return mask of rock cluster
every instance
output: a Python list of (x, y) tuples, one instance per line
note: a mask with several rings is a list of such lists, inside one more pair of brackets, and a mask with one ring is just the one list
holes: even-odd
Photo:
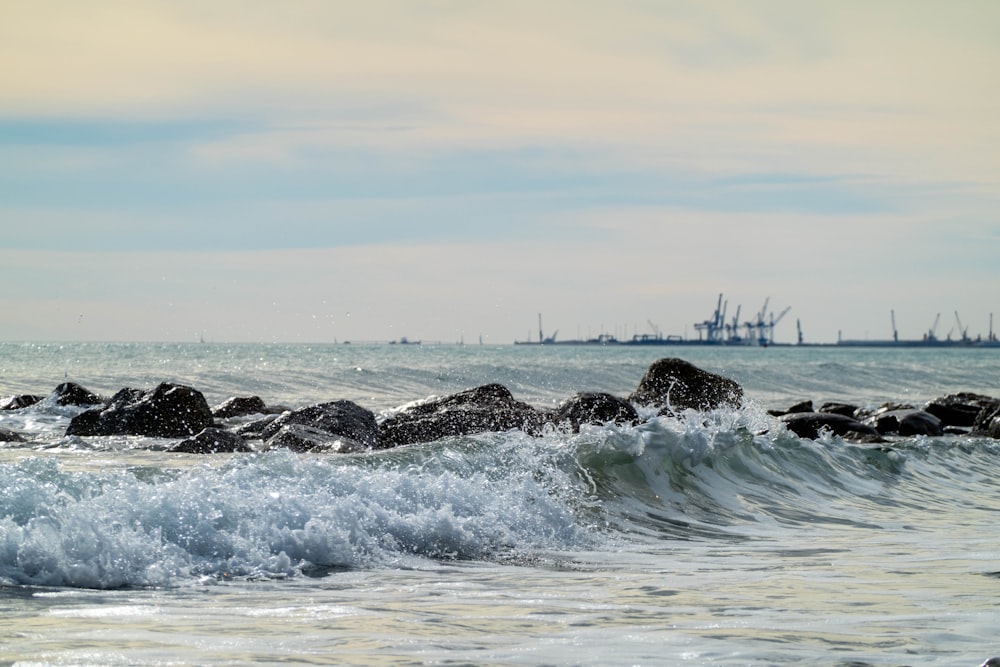
[(946, 434), (980, 436), (1000, 439), (1000, 399), (978, 394), (963, 392), (934, 399), (921, 406), (906, 404), (885, 404), (874, 409), (841, 403), (827, 403), (814, 411), (811, 400), (796, 404), (784, 410), (771, 410), (770, 414), (780, 417), (788, 429), (801, 437), (816, 438), (820, 430), (827, 429), (837, 435), (864, 441), (890, 436), (940, 436)]
[[(65, 434), (78, 436), (127, 435), (181, 439), (170, 451), (189, 453), (249, 452), (280, 448), (301, 452), (362, 452), (436, 440), (445, 437), (516, 429), (537, 436), (549, 425), (576, 431), (588, 424), (636, 425), (640, 419), (636, 406), (657, 409), (659, 415), (673, 416), (686, 409), (701, 411), (742, 405), (743, 388), (733, 380), (702, 370), (681, 359), (669, 358), (654, 361), (632, 393), (624, 398), (601, 392), (580, 392), (549, 411), (516, 400), (505, 386), (489, 384), (410, 405), (379, 422), (373, 412), (347, 400), (328, 401), (293, 410), (269, 406), (258, 396), (233, 397), (212, 409), (198, 389), (165, 382), (150, 390), (124, 388), (106, 400), (71, 382), (60, 385), (49, 397), (15, 396), (0, 406), (0, 411), (21, 409), (47, 399), (61, 405), (93, 406), (73, 417)], [(855, 441), (878, 441), (886, 436), (941, 435), (945, 433), (964, 433), (1000, 438), (1000, 399), (962, 392), (937, 399), (923, 406), (886, 405), (872, 411), (848, 404), (828, 403), (815, 410), (810, 400), (770, 413), (780, 418), (788, 430), (804, 438), (817, 438), (824, 430)], [(24, 441), (22, 434), (0, 429), (0, 441)], [(242, 418), (239, 424), (227, 426), (222, 421)]]

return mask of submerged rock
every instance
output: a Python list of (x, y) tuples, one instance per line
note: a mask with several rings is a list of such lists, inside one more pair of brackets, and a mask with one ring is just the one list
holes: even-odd
[(574, 431), (579, 431), (581, 424), (590, 424), (601, 425), (609, 422), (621, 425), (633, 425), (637, 423), (639, 418), (635, 409), (632, 404), (625, 400), (607, 393), (597, 392), (581, 392), (563, 402), (552, 415), (551, 421), (555, 423), (569, 423)]
[(723, 407), (740, 407), (743, 397), (743, 389), (737, 382), (719, 375), (705, 371), (684, 360), (673, 358), (664, 358), (653, 363), (642, 378), (637, 388), (628, 398), (634, 403), (664, 408), (666, 412), (686, 409), (707, 410)]
[(203, 395), (198, 391), (188, 386), (169, 383), (162, 383), (150, 391), (129, 388), (125, 388), (116, 393), (105, 407), (89, 410), (73, 417), (65, 435), (93, 436), (110, 435), (136, 435), (152, 437), (181, 437), (193, 435), (204, 429), (214, 425), (211, 411)]
[(540, 411), (529, 405), (516, 400), (507, 388), (499, 384), (488, 384), (413, 406), (383, 421), (379, 428), (379, 446), (384, 448), (421, 442), (429, 442), (446, 437), (518, 429), (531, 433), (538, 433), (544, 418)]

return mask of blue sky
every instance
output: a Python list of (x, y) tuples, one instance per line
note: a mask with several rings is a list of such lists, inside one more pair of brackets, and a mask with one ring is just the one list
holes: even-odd
[(992, 2), (743, 2), (349, 3), (296, 0), (282, 2), (0, 2), (0, 278), (8, 287), (0, 297), (2, 340), (150, 340), (305, 341), (419, 339), (508, 343), (534, 329), (538, 312), (562, 336), (649, 333), (649, 319), (664, 333), (694, 336), (693, 323), (709, 316), (721, 291), (749, 317), (768, 296), (775, 311), (792, 307), (776, 338), (792, 342), (798, 317), (809, 340), (891, 336), (890, 309), (904, 337), (920, 337), (942, 312), (939, 335), (947, 335), (957, 310), (972, 334), (987, 333), (991, 311), (1000, 316), (1000, 42), (1000, 6)]

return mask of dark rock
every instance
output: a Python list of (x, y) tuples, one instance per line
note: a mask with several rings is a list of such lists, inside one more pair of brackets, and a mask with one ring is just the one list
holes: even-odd
[(345, 436), (335, 434), (304, 424), (285, 424), (272, 436), (267, 441), (268, 448), (285, 448), (297, 452), (310, 452), (349, 453), (370, 451), (372, 447)]
[(570, 423), (574, 431), (579, 431), (580, 424), (591, 424), (600, 425), (610, 422), (623, 425), (633, 425), (638, 422), (639, 417), (634, 407), (627, 401), (607, 393), (597, 392), (581, 392), (563, 402), (551, 417), (551, 421), (555, 423)]
[(768, 414), (772, 416), (782, 416), (786, 414), (799, 413), (805, 413), (814, 412), (813, 404), (811, 400), (807, 400), (793, 405), (786, 409), (782, 410), (778, 409), (772, 410), (768, 410)]
[(235, 429), (236, 433), (245, 439), (261, 439), (264, 433), (272, 423), (278, 419), (281, 415), (277, 414), (269, 414), (261, 418), (245, 424), (241, 425)]
[(1000, 439), (1000, 401), (994, 402), (994, 404), (984, 407), (977, 417), (972, 427), (971, 434), (977, 436), (984, 436), (996, 439)]
[(27, 440), (20, 434), (14, 431), (1, 427), (0, 428), (0, 442), (26, 442)]
[(515, 400), (507, 388), (498, 384), (488, 384), (414, 406), (383, 421), (380, 427), (379, 447), (391, 447), (420, 442), (430, 442), (444, 437), (520, 429), (534, 434), (540, 429), (543, 419), (542, 413), (531, 406)]
[(70, 382), (65, 382), (58, 385), (51, 394), (57, 405), (67, 405), (82, 406), (102, 404), (105, 403), (105, 399), (76, 383)]
[(822, 405), (817, 412), (826, 413), (838, 414), (850, 417), (855, 417), (859, 411), (859, 407), (855, 405), (837, 402), (827, 402)]
[(0, 403), (0, 410), (16, 410), (31, 406), (45, 398), (43, 396), (31, 395), (18, 395), (9, 397), (6, 401)]
[(268, 413), (268, 409), (263, 400), (258, 396), (249, 396), (245, 397), (232, 397), (212, 409), (213, 418), (223, 419), (254, 414), (264, 414)]
[(939, 436), (943, 434), (941, 420), (932, 414), (921, 410), (911, 409), (896, 409), (878, 412), (867, 421), (882, 435), (897, 434), (903, 436), (915, 436), (919, 435), (932, 436)]
[[(304, 442), (310, 441), (318, 446), (324, 443), (331, 444), (326, 449), (337, 449), (331, 445), (338, 441), (351, 443), (347, 448), (358, 449), (369, 449), (377, 447), (379, 431), (374, 413), (350, 401), (338, 400), (309, 406), (280, 415), (266, 424), (259, 436), (266, 441), (269, 448), (288, 446), (300, 439)], [(301, 429), (290, 429), (284, 428), (292, 425), (308, 427), (309, 431)], [(298, 444), (289, 448), (304, 451)], [(298, 437), (308, 433), (308, 437)]]
[(213, 454), (218, 453), (253, 452), (253, 450), (242, 437), (237, 434), (227, 430), (215, 427), (209, 427), (201, 431), (192, 438), (184, 440), (172, 447), (168, 451), (178, 453)]
[(927, 403), (924, 408), (925, 411), (938, 417), (944, 426), (971, 427), (975, 422), (977, 416), (985, 408), (997, 403), (998, 399), (983, 395), (967, 392), (960, 392), (935, 399)]
[(743, 393), (742, 387), (733, 380), (702, 370), (686, 361), (675, 358), (664, 358), (653, 363), (642, 378), (637, 388), (628, 398), (631, 402), (665, 408), (667, 411), (691, 408), (697, 410), (709, 410), (725, 406), (738, 408), (742, 401)]
[(880, 435), (874, 427), (851, 417), (835, 413), (794, 413), (786, 415), (781, 418), (788, 429), (800, 437), (811, 439), (817, 439), (821, 430), (828, 430), (839, 436), (852, 436), (856, 437)]
[(122, 389), (111, 398), (107, 406), (86, 411), (73, 418), (66, 432), (67, 435), (92, 436), (97, 435), (139, 435), (151, 437), (187, 437), (214, 425), (211, 411), (203, 395), (191, 387), (169, 383), (162, 383), (150, 391), (129, 388)]

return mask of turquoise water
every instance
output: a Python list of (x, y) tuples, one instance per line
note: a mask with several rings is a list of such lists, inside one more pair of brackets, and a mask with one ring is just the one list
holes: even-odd
[(959, 390), (1000, 396), (1000, 352), (993, 350), (716, 349), (487, 346), (0, 344), (0, 396), (47, 392), (68, 378), (102, 394), (169, 380), (193, 385), (214, 405), (233, 395), (259, 394), (268, 404), (294, 407), (344, 397), (382, 414), (409, 401), (498, 381), (527, 403), (551, 406), (580, 389), (628, 394), (654, 359), (675, 355), (741, 382), (747, 398), (744, 408), (653, 419), (637, 427), (603, 426), (533, 438), (517, 431), (449, 439), (370, 455), (303, 455), (284, 452), (200, 457), (165, 453), (171, 441), (134, 437), (66, 438), (65, 427), (76, 410), (47, 403), (0, 415), (0, 426), (27, 434), (30, 442), (0, 444), (0, 664), (106, 665), (249, 664), (451, 664), (976, 665), (999, 652), (997, 600), (1000, 595), (1000, 487), (995, 480), (1000, 441), (959, 437), (899, 439), (887, 447), (851, 445), (835, 437), (800, 440), (765, 412), (803, 399), (916, 403)]

